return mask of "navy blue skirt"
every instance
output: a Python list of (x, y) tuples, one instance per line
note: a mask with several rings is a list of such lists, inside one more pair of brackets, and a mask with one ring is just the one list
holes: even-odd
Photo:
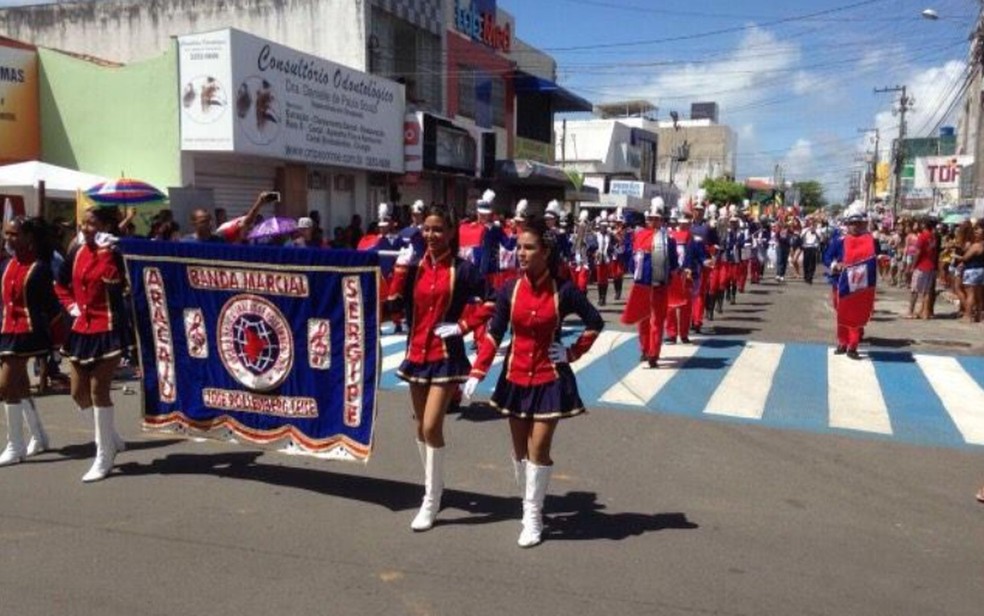
[(403, 360), (397, 371), (397, 377), (409, 383), (426, 385), (435, 384), (464, 383), (468, 378), (471, 368), (467, 358), (454, 358), (433, 362), (419, 363)]
[(61, 352), (72, 362), (83, 365), (90, 365), (103, 360), (121, 356), (123, 352), (131, 349), (132, 345), (127, 337), (123, 337), (116, 331), (91, 334), (78, 333), (73, 331), (69, 333), (67, 340)]
[(498, 409), (502, 414), (523, 419), (541, 420), (572, 417), (586, 412), (578, 392), (575, 377), (568, 364), (563, 364), (557, 367), (559, 378), (549, 383), (526, 387), (508, 381), (503, 372), (497, 383), (491, 399), (492, 406)]
[(34, 331), (30, 333), (8, 334), (0, 334), (0, 356), (13, 356), (28, 357), (44, 355), (51, 351), (52, 345), (49, 337), (43, 332)]
[(397, 371), (398, 378), (409, 383), (425, 385), (435, 384), (464, 383), (468, 378), (471, 368), (461, 337), (455, 337), (444, 340), (444, 347), (448, 355), (446, 359), (430, 362), (413, 362), (407, 359), (402, 362)]

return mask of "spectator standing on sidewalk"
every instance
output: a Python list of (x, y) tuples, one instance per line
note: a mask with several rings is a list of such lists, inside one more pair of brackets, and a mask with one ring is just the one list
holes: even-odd
[[(906, 318), (912, 319), (916, 318), (931, 319), (931, 295), (935, 289), (937, 260), (937, 240), (935, 232), (936, 222), (931, 219), (927, 219), (917, 237), (913, 262), (913, 270), (910, 289), (911, 293), (910, 299), (909, 312)], [(919, 312), (915, 313), (917, 304), (919, 305)]]

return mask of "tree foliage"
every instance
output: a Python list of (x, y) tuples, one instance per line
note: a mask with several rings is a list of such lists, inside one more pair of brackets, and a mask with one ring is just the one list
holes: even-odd
[(827, 205), (827, 201), (824, 195), (823, 186), (817, 181), (812, 180), (794, 183), (794, 188), (798, 195), (799, 204), (805, 211), (810, 212), (823, 208)]
[(723, 205), (728, 203), (741, 204), (746, 197), (747, 191), (744, 184), (725, 178), (706, 178), (703, 182), (701, 186), (706, 192), (706, 197), (710, 202)]

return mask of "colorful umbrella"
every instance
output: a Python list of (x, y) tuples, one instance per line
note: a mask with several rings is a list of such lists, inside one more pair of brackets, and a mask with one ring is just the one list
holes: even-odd
[(278, 236), (292, 233), (297, 227), (297, 221), (289, 217), (280, 217), (274, 216), (265, 219), (253, 228), (249, 235), (249, 239), (260, 239)]
[(108, 181), (96, 185), (86, 191), (86, 196), (98, 205), (105, 206), (131, 206), (151, 204), (158, 204), (167, 199), (164, 193), (147, 183), (129, 178), (122, 178), (115, 180)]

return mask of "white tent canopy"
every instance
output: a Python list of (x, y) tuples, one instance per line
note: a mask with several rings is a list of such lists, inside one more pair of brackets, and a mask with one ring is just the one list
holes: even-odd
[(45, 194), (47, 198), (75, 200), (77, 190), (85, 190), (101, 182), (108, 181), (105, 177), (81, 172), (37, 161), (0, 166), (0, 193), (24, 196), (26, 212), (30, 215), (35, 215), (39, 212), (38, 196), (40, 181), (45, 183)]

